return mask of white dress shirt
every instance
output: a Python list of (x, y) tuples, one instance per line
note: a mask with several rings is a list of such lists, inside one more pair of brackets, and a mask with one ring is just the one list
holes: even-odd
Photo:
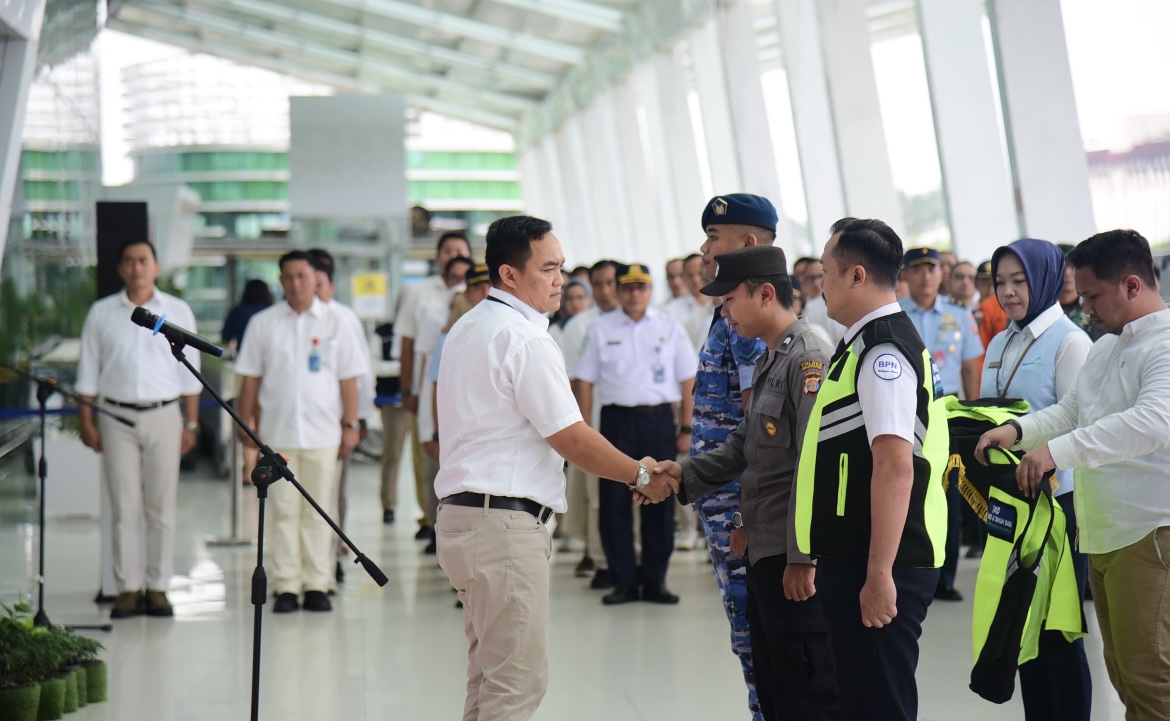
[[(905, 355), (894, 344), (880, 344), (869, 351), (859, 369), (857, 384), (858, 399), (870, 444), (880, 435), (894, 435), (914, 444), (917, 418), (917, 376)], [(901, 312), (899, 304), (891, 303), (874, 310), (852, 325), (844, 334), (845, 344), (850, 345), (865, 325), (879, 318)], [(876, 370), (880, 360), (883, 364), (881, 374)]]
[(694, 309), (683, 324), (686, 333), (697, 353), (703, 346), (708, 337), (714, 318), (715, 303), (713, 299), (704, 305), (694, 304)]
[[(358, 395), (358, 419), (369, 420), (375, 412), (374, 402), (376, 397), (375, 387), (372, 369), (357, 377)], [(369, 345), (364, 324), (357, 314), (348, 306), (333, 299), (325, 304), (351, 321), (354, 325), (364, 346), (368, 352)], [(367, 366), (372, 366), (369, 362), (367, 352)]]
[[(448, 288), (440, 276), (431, 276), (418, 283), (407, 287), (400, 310), (397, 314), (395, 332), (399, 338), (413, 338), (415, 356), (412, 377), (408, 386), (417, 394), (420, 389), (426, 358), (433, 349), (438, 339), (439, 331), (445, 323), (449, 313), (451, 297), (457, 289)], [(431, 321), (438, 317), (438, 325), (434, 326)]]
[(1132, 545), (1159, 527), (1170, 525), (1170, 486), (1167, 475), (1170, 457), (1170, 309), (1149, 314), (1126, 325), (1120, 335), (1105, 335), (1092, 346), (1074, 386), (1056, 405), (1018, 419), (1023, 431), (1022, 448), (1032, 448), (1046, 442), (1057, 468), (1075, 468), (1074, 496), (1079, 528), (1078, 549), (1085, 553), (1106, 553)]
[[(269, 446), (300, 449), (321, 449), (341, 445), (343, 407), (339, 382), (370, 373), (368, 346), (363, 344), (352, 320), (315, 298), (304, 313), (297, 314), (287, 302), (280, 302), (256, 314), (248, 324), (235, 369), (240, 376), (259, 377), (260, 436)], [(319, 358), (319, 370), (311, 371), (310, 358), (315, 344)]]
[(570, 372), (574, 369), (584, 349), (589, 330), (594, 320), (602, 314), (598, 306), (594, 306), (573, 317), (566, 323), (561, 332), (555, 339), (562, 352), (566, 367)]
[[(1017, 388), (1014, 396), (1008, 382), (1014, 369), (1021, 363), (1024, 354), (1031, 344), (1064, 315), (1062, 307), (1057, 303), (1044, 311), (1023, 329), (1012, 319), (1003, 332), (1007, 337), (1002, 358), (987, 358), (982, 376), (991, 380), (981, 392), (981, 396), (1019, 397), (1022, 392)], [(1086, 333), (1069, 333), (1062, 341), (1057, 352), (1053, 366), (1056, 398), (1062, 398), (1073, 386), (1093, 343)], [(994, 369), (987, 365), (998, 362)], [(993, 387), (994, 393), (985, 392)]]
[(440, 469), (435, 481), (436, 495), (441, 499), (462, 491), (531, 499), (562, 513), (567, 509), (563, 460), (545, 439), (583, 419), (569, 385), (561, 352), (547, 332), (548, 318), (508, 293), (492, 288), (487, 299), (465, 314), (453, 327), (446, 338), (439, 371), (438, 402), (440, 445)]
[[(87, 314), (81, 334), (81, 348), (75, 388), (78, 394), (129, 403), (146, 404), (169, 400), (188, 395), (199, 395), (202, 391), (201, 383), (172, 355), (170, 344), (165, 337), (135, 324), (130, 319), (135, 307), (124, 290), (94, 303)], [(142, 306), (175, 325), (194, 331), (197, 324), (190, 306), (180, 299), (154, 289), (153, 294)], [(183, 353), (196, 369), (200, 369), (200, 353), (187, 346)]]
[(644, 316), (635, 323), (623, 310), (602, 316), (590, 326), (586, 345), (573, 373), (574, 378), (595, 384), (600, 405), (649, 406), (680, 402), (681, 398), (680, 382), (694, 378), (698, 362), (698, 356), (683, 328), (675, 319), (654, 309), (647, 309)]

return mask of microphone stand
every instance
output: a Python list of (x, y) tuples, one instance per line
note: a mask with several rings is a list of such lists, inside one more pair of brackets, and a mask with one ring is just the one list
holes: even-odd
[[(87, 405), (93, 408), (94, 404), (58, 386), (55, 380), (40, 378), (14, 365), (0, 361), (0, 365), (37, 384), (37, 397), (39, 408), (39, 433), (41, 445), (38, 462), (39, 496), (39, 513), (38, 574), (41, 580), (38, 586), (38, 610), (34, 617), (34, 626), (49, 627), (51, 623), (45, 610), (44, 597), (46, 583), (45, 566), (46, 491), (47, 473), (47, 440), (46, 436), (47, 414), (47, 401), (55, 391), (81, 405)], [(95, 625), (68, 625), (74, 629), (112, 631), (112, 625), (107, 623)], [(133, 422), (112, 412), (98, 409), (103, 413), (131, 428), (135, 426)]]
[(283, 458), (264, 443), (235, 410), (208, 383), (187, 359), (183, 351), (186, 343), (178, 336), (168, 334), (167, 339), (171, 346), (174, 357), (187, 368), (260, 450), (260, 458), (252, 473), (252, 479), (258, 498), (257, 561), (251, 584), (251, 602), (254, 607), (250, 721), (258, 721), (262, 623), (262, 608), (267, 599), (267, 578), (263, 563), (265, 510), (268, 486), (285, 478), (303, 497), (355, 554), (354, 564), (360, 564), (380, 588), (388, 583), (388, 578), (377, 565), (361, 552), (296, 479)]

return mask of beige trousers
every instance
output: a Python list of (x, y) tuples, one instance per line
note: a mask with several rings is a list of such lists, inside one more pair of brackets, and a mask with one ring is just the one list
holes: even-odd
[(437, 527), (438, 559), (464, 605), (464, 626), (469, 645), (464, 721), (525, 721), (534, 715), (548, 687), (547, 640), (551, 538), (547, 530), (534, 516), (525, 512), (440, 504)]
[(567, 470), (567, 493), (569, 510), (565, 515), (568, 532), (570, 536), (583, 539), (585, 543), (585, 555), (593, 558), (600, 568), (606, 568), (605, 557), (600, 538), (598, 515), (599, 505), (598, 478), (570, 464)]
[(420, 524), (433, 527), (434, 519), (428, 512), (427, 469), (427, 456), (421, 445), (419, 437), (419, 427), (417, 414), (409, 414), (411, 444), (412, 464), (415, 482), (416, 499), (423, 515)]
[(395, 510), (397, 506), (398, 476), (407, 431), (410, 426), (410, 414), (400, 406), (387, 405), (380, 408), (383, 428), (383, 446), (381, 464), (381, 495), (383, 511)]
[[(173, 572), (176, 510), (181, 441), (183, 426), (180, 401), (146, 412), (117, 407), (117, 413), (135, 423), (137, 427), (129, 428), (105, 414), (99, 415), (99, 429), (102, 440), (102, 461), (103, 477), (112, 512), (112, 539), (113, 573), (119, 592), (146, 590), (168, 590)], [(141, 518), (146, 515), (146, 561), (141, 558)]]
[(1170, 721), (1170, 525), (1152, 532), (1139, 542), (1119, 550), (1103, 554), (1091, 554), (1089, 578), (1102, 637), (1106, 667), (1111, 681), (1125, 707), (1127, 721)]
[[(334, 534), (329, 526), (290, 483), (283, 480), (272, 485), (269, 490), (272, 514), (271, 525), (270, 559), (274, 592), (299, 594), (308, 590), (327, 591), (334, 580), (335, 555)], [(288, 466), (302, 486), (328, 514), (335, 517), (337, 501), (336, 479), (338, 447), (316, 449), (273, 448), (275, 452), (287, 458)]]

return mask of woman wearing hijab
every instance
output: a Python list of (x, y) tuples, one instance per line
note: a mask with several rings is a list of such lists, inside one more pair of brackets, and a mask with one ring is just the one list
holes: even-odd
[[(991, 268), (996, 296), (1009, 321), (1006, 329), (995, 336), (987, 347), (981, 382), (981, 397), (1021, 398), (1029, 402), (1031, 413), (1056, 404), (1073, 386), (1093, 341), (1065, 315), (1059, 301), (1064, 287), (1065, 259), (1063, 251), (1051, 242), (1025, 238), (997, 249), (992, 257)], [(1082, 639), (1069, 644), (1059, 631), (1042, 631), (1038, 657), (1018, 667), (1027, 721), (1089, 721), (1091, 702), (1091, 679)], [(1075, 548), (1077, 526), (1073, 498), (1073, 476), (1071, 470), (1057, 470), (1055, 497), (1066, 515), (1069, 539)], [(1087, 557), (1074, 551), (1073, 561), (1080, 598), (1084, 597), (1087, 572)]]

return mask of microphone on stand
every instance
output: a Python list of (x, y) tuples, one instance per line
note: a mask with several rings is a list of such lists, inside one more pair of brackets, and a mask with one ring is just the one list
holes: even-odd
[(165, 320), (165, 314), (160, 317), (143, 307), (136, 307), (131, 315), (131, 321), (138, 325), (151, 330), (157, 335), (161, 333), (170, 340), (187, 345), (204, 353), (220, 358), (225, 353), (223, 349), (203, 337), (169, 322)]

